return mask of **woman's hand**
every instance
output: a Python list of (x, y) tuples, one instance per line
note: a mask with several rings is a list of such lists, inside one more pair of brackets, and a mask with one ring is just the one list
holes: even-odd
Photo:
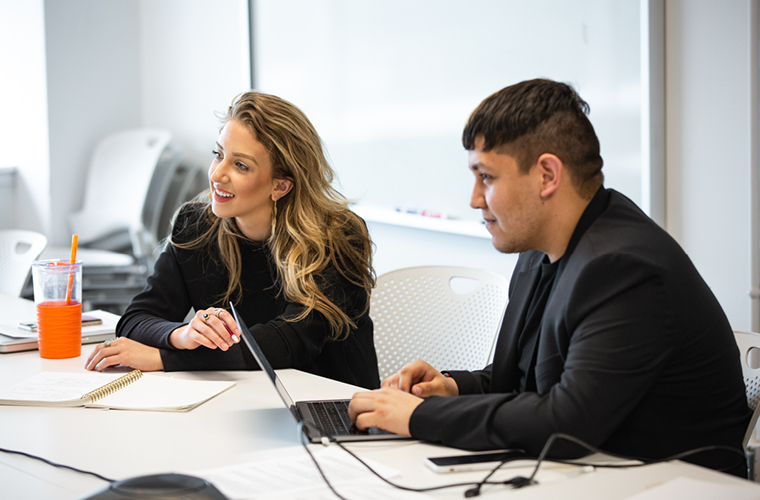
[(204, 310), (199, 310), (188, 324), (173, 331), (170, 335), (170, 344), (179, 349), (195, 349), (201, 345), (211, 349), (221, 348), (224, 352), (240, 340), (240, 331), (232, 315), (226, 310), (219, 308), (213, 308)]
[(108, 367), (119, 365), (125, 366), (143, 371), (160, 371), (164, 369), (158, 348), (148, 346), (127, 338), (117, 338), (98, 345), (88, 358), (85, 368), (89, 370), (101, 371)]

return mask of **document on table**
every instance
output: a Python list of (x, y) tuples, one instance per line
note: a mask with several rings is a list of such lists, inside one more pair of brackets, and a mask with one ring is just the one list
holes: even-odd
[[(232, 500), (249, 500), (264, 497), (270, 498), (274, 497), (292, 500), (310, 500), (335, 499), (334, 495), (329, 489), (309, 456), (304, 453), (294, 457), (285, 457), (277, 459), (253, 462), (200, 471), (190, 471), (189, 474), (204, 478), (213, 484)], [(343, 495), (353, 499), (382, 500), (389, 498), (405, 500), (416, 500), (425, 497), (420, 494), (396, 489), (380, 480), (354, 458), (336, 447), (330, 447), (312, 453), (332, 485)], [(385, 478), (391, 478), (399, 475), (399, 471), (373, 461), (365, 460), (372, 468)]]
[(751, 482), (732, 484), (716, 483), (685, 477), (678, 477), (660, 485), (630, 497), (626, 500), (670, 500), (678, 498), (687, 498), (691, 500), (709, 500), (720, 499), (743, 500), (757, 500), (760, 496), (760, 486)]

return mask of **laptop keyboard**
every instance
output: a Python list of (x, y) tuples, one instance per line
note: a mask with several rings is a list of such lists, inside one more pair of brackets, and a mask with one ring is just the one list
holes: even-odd
[(346, 435), (356, 433), (357, 429), (353, 427), (348, 415), (348, 408), (349, 400), (341, 401), (308, 402), (306, 404), (316, 423), (325, 436)]

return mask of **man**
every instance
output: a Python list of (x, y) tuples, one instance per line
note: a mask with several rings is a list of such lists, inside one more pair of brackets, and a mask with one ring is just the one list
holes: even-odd
[[(481, 210), (495, 248), (502, 252), (521, 252), (510, 284), (510, 300), (498, 339), (493, 364), (480, 371), (439, 372), (423, 361), (415, 361), (384, 381), (380, 390), (355, 394), (349, 413), (360, 429), (372, 426), (455, 447), (474, 450), (520, 448), (537, 457), (552, 433), (566, 433), (609, 452), (650, 459), (666, 457), (703, 446), (724, 445), (740, 453), (713, 450), (686, 459), (746, 476), (746, 467), (741, 464), (741, 442), (750, 418), (737, 349), (730, 325), (716, 299), (679, 245), (622, 194), (604, 187), (598, 139), (586, 115), (589, 106), (567, 85), (547, 80), (531, 80), (505, 88), (484, 100), (470, 117), (462, 136), (475, 182), (470, 206)], [(559, 442), (550, 450), (552, 455), (577, 455), (580, 449), (566, 442)]]

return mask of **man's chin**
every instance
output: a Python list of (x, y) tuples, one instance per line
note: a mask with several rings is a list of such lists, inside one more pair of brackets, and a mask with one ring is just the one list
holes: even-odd
[(504, 235), (499, 233), (495, 234), (492, 233), (492, 244), (496, 250), (502, 253), (508, 254), (519, 253), (527, 250), (524, 246), (518, 243), (505, 238), (504, 239)]

